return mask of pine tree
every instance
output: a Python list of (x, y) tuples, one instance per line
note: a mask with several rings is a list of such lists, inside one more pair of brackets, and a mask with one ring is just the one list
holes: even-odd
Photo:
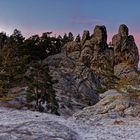
[[(29, 97), (31, 101), (35, 100), (36, 102), (35, 109), (42, 112), (46, 110), (47, 112), (49, 111), (51, 113), (58, 114), (58, 105), (55, 96), (55, 91), (53, 90), (53, 86), (54, 82), (49, 74), (49, 70), (48, 66), (40, 62), (34, 61), (30, 67), (28, 73), (25, 77), (28, 85), (28, 95), (27, 99)], [(46, 108), (43, 107), (43, 105), (46, 105)]]
[(20, 43), (12, 37), (10, 35), (10, 37), (7, 41), (7, 42), (3, 48), (1, 48), (0, 53), (0, 94), (1, 96), (5, 95), (5, 97), (8, 93), (9, 89), (21, 81), (21, 79), (23, 79), (22, 75), (25, 71), (26, 67), (26, 63), (28, 62), (28, 56), (24, 55), (23, 50)]
[(70, 32), (69, 31), (68, 38), (70, 42), (74, 40), (74, 37), (72, 33)]
[(75, 40), (77, 43), (81, 41), (81, 39), (80, 34), (78, 34)]

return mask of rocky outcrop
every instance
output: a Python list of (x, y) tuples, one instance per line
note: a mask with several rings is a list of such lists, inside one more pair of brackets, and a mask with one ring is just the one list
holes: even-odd
[[(134, 40), (133, 36), (129, 35), (129, 31), (127, 25), (121, 25), (119, 28), (118, 34), (113, 37), (111, 45), (113, 47), (108, 46), (107, 41), (107, 32), (105, 26), (96, 26), (91, 37), (89, 32), (85, 31), (81, 40), (69, 42), (62, 48), (62, 52), (58, 54), (50, 56), (42, 62), (48, 65), (50, 70), (51, 75), (56, 82), (53, 87), (55, 91), (57, 103), (59, 104), (59, 108), (58, 113), (67, 117), (74, 115), (67, 119), (45, 113), (34, 112), (27, 110), (30, 105), (31, 109), (33, 104), (27, 104), (26, 95), (27, 87), (21, 88), (15, 88), (10, 91), (16, 95), (9, 98), (15, 97), (12, 101), (8, 99), (8, 102), (0, 102), (0, 105), (5, 104), (5, 107), (15, 105), (15, 108), (19, 109), (23, 108), (27, 111), (22, 111), (4, 108), (0, 108), (0, 139), (5, 140), (21, 140), (28, 139), (32, 140), (36, 139), (45, 140), (78, 140), (119, 139), (140, 139), (140, 132), (139, 134), (140, 127), (140, 77), (137, 72), (137, 68), (139, 59), (138, 50)], [(106, 90), (113, 87), (116, 88), (105, 92), (104, 94), (99, 95), (98, 92), (101, 93), (104, 88)], [(132, 77), (135, 78), (135, 82), (131, 85)], [(116, 85), (117, 81), (120, 83)]]
[(93, 44), (98, 45), (103, 45), (102, 48), (103, 46), (106, 47), (107, 39), (107, 31), (105, 26), (97, 26), (99, 25), (95, 26), (93, 33), (92, 39), (93, 43)]
[(81, 43), (84, 44), (85, 42), (86, 41), (90, 39), (90, 34), (88, 30), (86, 30), (83, 32), (82, 41)]
[(66, 48), (67, 55), (68, 54), (76, 51), (80, 51), (81, 48), (80, 44), (74, 41), (72, 42), (68, 42)]
[(108, 83), (107, 80), (111, 80), (112, 79), (114, 60), (113, 48), (109, 48), (107, 44), (107, 32), (105, 26), (96, 26), (93, 32), (93, 34), (90, 39), (86, 41), (83, 48), (81, 52), (80, 58), (79, 60), (92, 70), (95, 74), (100, 79), (101, 85)]
[[(84, 120), (88, 119), (96, 122), (97, 120), (108, 119), (114, 119), (126, 117), (140, 117), (140, 100), (139, 96), (140, 87), (132, 87), (136, 90), (132, 90), (136, 92), (135, 93), (132, 93), (128, 92), (125, 88), (125, 95), (123, 90), (120, 92), (119, 92), (116, 90), (110, 90), (101, 95), (101, 99), (96, 105), (89, 107), (85, 108), (81, 111), (78, 111), (80, 112), (74, 114), (73, 117), (77, 120)], [(137, 94), (136, 91), (137, 89)]]
[(120, 79), (126, 78), (127, 77), (131, 77), (129, 78), (133, 79), (137, 80), (138, 76), (139, 78), (136, 68), (123, 62), (123, 63), (118, 64), (114, 66), (114, 75)]
[[(128, 75), (132, 76), (129, 72), (129, 71), (133, 72), (133, 75), (137, 75), (136, 74), (135, 72), (138, 67), (139, 57), (138, 49), (135, 43), (134, 37), (131, 35), (129, 35), (129, 30), (127, 26), (123, 24), (124, 25), (120, 25), (119, 29), (118, 34), (114, 35), (112, 39), (112, 43), (114, 50), (114, 62), (115, 68), (114, 66), (115, 74), (116, 76), (116, 72), (118, 77), (119, 70), (120, 68), (120, 76), (119, 76), (120, 78), (124, 76), (121, 75)], [(122, 71), (122, 65), (126, 67), (127, 67), (127, 71), (123, 71), (123, 74)]]
[(56, 93), (57, 99), (59, 103), (60, 109), (61, 114), (72, 114), (76, 111), (86, 106), (94, 104), (98, 102), (99, 98), (97, 93), (101, 88), (107, 89), (114, 88), (117, 80), (128, 76), (132, 77), (136, 77), (137, 75), (136, 71), (139, 59), (138, 50), (133, 37), (129, 33), (127, 25), (121, 25), (119, 28), (118, 34), (113, 37), (112, 42), (112, 47), (108, 46), (107, 41), (107, 31), (105, 26), (96, 26), (91, 37), (89, 31), (84, 31), (83, 36), (81, 42), (77, 42), (75, 41), (69, 42), (62, 48), (62, 52), (56, 55), (50, 56), (43, 62), (47, 63), (50, 69), (50, 72), (53, 78), (59, 82), (54, 86)]
[[(62, 52), (56, 55), (48, 57), (43, 63), (47, 63), (50, 69), (51, 76), (55, 78), (53, 79), (58, 81), (58, 82), (54, 87), (59, 104), (60, 114), (72, 114), (76, 111), (86, 106), (91, 105), (92, 105), (98, 102), (99, 98), (98, 93), (97, 95), (97, 90), (101, 88), (101, 84), (105, 83), (109, 78), (113, 70), (113, 63), (111, 59), (110, 59), (113, 52), (108, 46), (106, 40), (107, 42), (107, 34), (105, 26), (96, 26), (93, 34), (90, 38), (89, 32), (85, 30), (82, 39), (81, 43), (75, 42), (69, 42), (63, 47)], [(109, 70), (107, 66), (111, 66)]]
[(119, 29), (118, 34), (113, 36), (112, 40), (111, 47), (107, 45), (107, 32), (105, 26), (96, 26), (90, 38), (86, 41), (85, 42), (82, 48), (83, 48), (81, 52), (80, 59), (80, 61), (93, 70), (95, 74), (99, 77), (101, 84), (103, 87), (112, 88), (114, 84), (117, 79), (121, 79), (128, 76), (134, 78), (136, 78), (138, 75), (136, 71), (137, 71), (139, 59), (138, 49), (135, 43), (133, 35), (129, 35), (129, 30), (127, 26), (123, 24), (119, 26)]
[(77, 51), (72, 52), (68, 54), (65, 52), (63, 52), (54, 56), (50, 56), (43, 62), (48, 64), (50, 69), (50, 73), (53, 78), (58, 81), (54, 86), (54, 88), (56, 92), (56, 97), (59, 104), (59, 113), (63, 115), (71, 115), (78, 110), (86, 106), (91, 105), (92, 105), (98, 102), (99, 98), (99, 97), (96, 91), (97, 88), (100, 87), (100, 84), (98, 79), (91, 69), (87, 67), (82, 63), (78, 61), (79, 56), (80, 52), (76, 50)]

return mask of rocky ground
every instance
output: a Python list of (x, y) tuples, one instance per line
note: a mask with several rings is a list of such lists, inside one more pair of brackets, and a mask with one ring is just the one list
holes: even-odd
[(91, 121), (80, 121), (78, 124), (73, 118), (65, 119), (63, 117), (59, 117), (52, 115), (44, 113), (41, 113), (29, 111), (25, 111), (13, 110), (5, 108), (0, 108), (0, 140), (139, 140), (140, 136), (140, 119), (138, 118), (129, 118), (107, 119), (103, 119), (99, 121), (97, 120), (93, 122)]
[(95, 106), (88, 107), (68, 118), (67, 119), (61, 116), (57, 116), (44, 113), (35, 112), (27, 110), (25, 111), (18, 110), (5, 108), (0, 107), (0, 140), (139, 140), (140, 136), (140, 122), (139, 111), (138, 106), (139, 108), (139, 103), (132, 106), (130, 101), (126, 98), (120, 93), (115, 90), (110, 90), (100, 96), (102, 98)]

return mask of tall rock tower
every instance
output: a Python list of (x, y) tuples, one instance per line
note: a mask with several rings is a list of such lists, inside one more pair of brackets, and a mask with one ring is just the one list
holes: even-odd
[(129, 30), (127, 26), (123, 24), (119, 26), (118, 34), (114, 35), (112, 39), (112, 43), (114, 50), (114, 69), (115, 75), (121, 78), (125, 76), (135, 76), (136, 73), (134, 73), (135, 69), (136, 71), (138, 67), (139, 57), (138, 49), (135, 43), (134, 37), (131, 35), (129, 35)]

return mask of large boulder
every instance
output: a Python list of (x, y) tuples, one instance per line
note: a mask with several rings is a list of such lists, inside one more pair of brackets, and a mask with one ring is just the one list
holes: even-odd
[(138, 74), (136, 69), (133, 68), (135, 67), (125, 64), (127, 63), (121, 63), (114, 66), (114, 75), (121, 79), (128, 77), (131, 77), (131, 79), (135, 79), (136, 81), (136, 76), (138, 79)]
[[(77, 121), (84, 120), (90, 120), (94, 122), (104, 119), (115, 119), (122, 118), (127, 116), (128, 117), (140, 117), (140, 99), (138, 95), (139, 95), (140, 87), (133, 87), (133, 91), (134, 89), (135, 93), (129, 93), (126, 89), (126, 93), (124, 95), (123, 91), (119, 92), (119, 91), (113, 89), (105, 92), (105, 93), (101, 95), (101, 99), (96, 105), (89, 107), (87, 107), (80, 111), (74, 114), (73, 116)], [(132, 91), (132, 86), (131, 89)]]

